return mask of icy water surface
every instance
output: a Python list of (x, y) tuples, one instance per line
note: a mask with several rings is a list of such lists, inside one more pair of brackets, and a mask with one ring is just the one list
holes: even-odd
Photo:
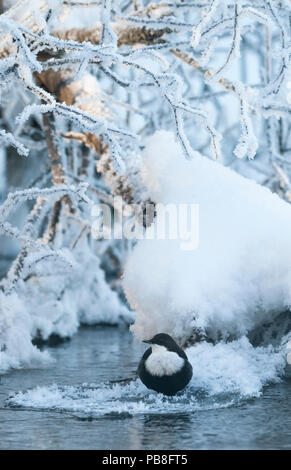
[(282, 383), (266, 387), (262, 397), (249, 399), (233, 394), (220, 394), (210, 398), (200, 390), (190, 389), (179, 396), (168, 398), (148, 391), (135, 377), (135, 371), (145, 346), (134, 341), (127, 329), (107, 327), (81, 328), (79, 333), (69, 342), (53, 347), (45, 346), (56, 360), (54, 364), (43, 369), (14, 371), (1, 377), (0, 388), (0, 449), (208, 449), (284, 449), (291, 448), (291, 379), (286, 379)]

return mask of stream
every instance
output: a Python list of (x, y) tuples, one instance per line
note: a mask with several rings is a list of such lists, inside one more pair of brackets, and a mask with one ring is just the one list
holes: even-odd
[(224, 396), (217, 400), (202, 395), (194, 397), (185, 392), (180, 396), (167, 398), (149, 391), (136, 379), (135, 372), (140, 358), (145, 349), (145, 345), (136, 341), (125, 327), (82, 327), (70, 341), (53, 346), (46, 345), (41, 347), (49, 351), (55, 362), (43, 368), (11, 371), (0, 378), (0, 449), (11, 449), (175, 449), (286, 449), (291, 447), (291, 378), (286, 378), (280, 383), (266, 387), (261, 398), (243, 399)]

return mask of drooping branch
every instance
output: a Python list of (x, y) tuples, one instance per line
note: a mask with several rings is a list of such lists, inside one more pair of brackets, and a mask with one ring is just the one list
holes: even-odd
[[(143, 27), (133, 27), (124, 22), (113, 24), (113, 28), (118, 36), (118, 41), (117, 43), (119, 47), (126, 45), (130, 46), (139, 45), (144, 45), (163, 44), (165, 41), (164, 36), (172, 32), (172, 29), (166, 27), (159, 29), (154, 29)], [(52, 35), (60, 39), (74, 41), (82, 43), (83, 42), (89, 42), (93, 44), (99, 44), (101, 36), (101, 24), (97, 25), (93, 28), (75, 28), (63, 31), (56, 31), (52, 32)]]
[[(63, 185), (59, 185), (56, 187), (42, 189), (34, 188), (26, 190), (14, 192), (9, 194), (4, 204), (0, 208), (0, 233), (16, 240), (21, 244), (21, 249), (18, 255), (14, 261), (10, 269), (6, 280), (3, 281), (2, 286), (4, 285), (7, 292), (14, 288), (21, 276), (26, 265), (26, 258), (34, 251), (48, 254), (57, 258), (61, 258), (66, 262), (66, 258), (62, 253), (58, 253), (49, 246), (43, 243), (42, 239), (38, 237), (38, 233), (36, 229), (38, 222), (43, 219), (44, 214), (48, 209), (48, 205), (49, 199), (54, 199), (68, 195), (75, 196), (88, 203), (88, 199), (85, 195), (86, 185), (83, 184), (78, 187)], [(27, 217), (26, 222), (22, 230), (6, 222), (7, 217), (17, 208), (19, 204), (36, 198), (36, 202), (33, 208)]]

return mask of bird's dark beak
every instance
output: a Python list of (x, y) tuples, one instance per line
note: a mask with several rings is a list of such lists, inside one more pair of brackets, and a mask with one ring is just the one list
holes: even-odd
[(143, 340), (144, 343), (151, 344), (151, 340)]

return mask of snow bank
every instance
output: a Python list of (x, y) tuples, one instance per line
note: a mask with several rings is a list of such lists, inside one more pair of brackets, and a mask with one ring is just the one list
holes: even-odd
[[(252, 181), (248, 180), (218, 163), (197, 154), (192, 161), (186, 161), (172, 133), (159, 130), (149, 141), (143, 155), (142, 177), (150, 198), (158, 203), (199, 204), (199, 244), (197, 250), (181, 251), (181, 240), (140, 240), (132, 252), (124, 271), (124, 289), (132, 308), (137, 311), (137, 318), (132, 330), (138, 338), (148, 338), (159, 332), (168, 332), (185, 344), (198, 327), (215, 339), (242, 336), (258, 325), (290, 307), (291, 229), (291, 207), (276, 195)], [(158, 209), (155, 225), (160, 221), (161, 215)]]
[(50, 358), (47, 352), (42, 352), (35, 346), (31, 342), (32, 338), (33, 322), (32, 318), (19, 298), (15, 293), (9, 296), (7, 296), (0, 292), (0, 374), (11, 368), (27, 367), (31, 367), (50, 362)]
[(81, 323), (88, 324), (106, 323), (116, 325), (123, 322), (129, 323), (133, 321), (133, 314), (121, 302), (116, 292), (106, 283), (103, 270), (99, 266), (100, 260), (92, 254), (85, 242), (75, 254), (75, 263), (71, 271), (59, 272), (55, 263), (45, 262), (45, 269), (41, 268), (38, 276), (33, 276), (24, 282), (20, 281), (15, 292), (10, 295), (5, 295), (0, 292), (0, 374), (11, 368), (28, 367), (47, 363), (49, 359), (48, 353), (39, 351), (32, 343), (33, 338), (49, 339), (50, 335), (55, 334), (62, 338), (71, 337), (77, 330)]
[(111, 414), (123, 414), (127, 415), (165, 413), (178, 413), (227, 407), (240, 403), (247, 398), (260, 396), (262, 387), (273, 382), (278, 382), (285, 366), (285, 352), (284, 348), (276, 350), (270, 347), (253, 348), (245, 337), (230, 343), (213, 345), (202, 343), (188, 349), (187, 353), (193, 365), (193, 377), (189, 386), (182, 392), (174, 397), (167, 397), (148, 390), (138, 379), (124, 384), (85, 384), (81, 386), (59, 386), (55, 384), (48, 386), (41, 386), (22, 392), (18, 392), (8, 399), (7, 404), (14, 407), (25, 407), (37, 409), (50, 409), (93, 417)]

